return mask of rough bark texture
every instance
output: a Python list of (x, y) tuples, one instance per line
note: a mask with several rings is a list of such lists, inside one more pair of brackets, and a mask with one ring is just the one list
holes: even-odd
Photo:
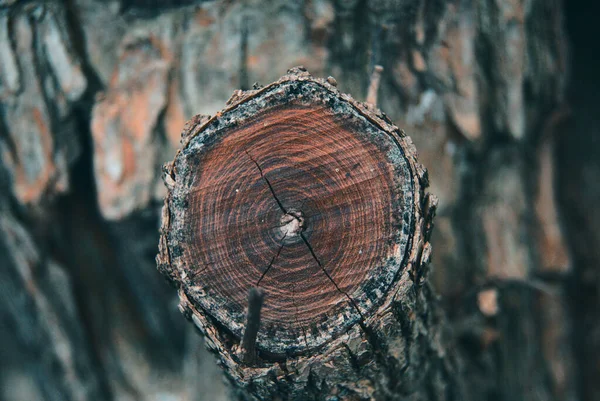
[[(364, 100), (374, 65), (382, 65), (378, 106), (415, 141), (421, 163), (428, 167), (431, 191), (440, 198), (433, 239), (431, 281), (449, 318), (449, 341), (459, 353), (468, 399), (598, 400), (598, 287), (598, 179), (597, 66), (589, 40), (598, 36), (593, 13), (577, 2), (567, 2), (567, 18), (573, 42), (573, 58), (569, 58), (562, 5), (558, 0), (454, 1), (422, 0), (392, 1), (191, 1), (98, 0), (22, 1), (0, 0), (0, 361), (0, 398), (10, 400), (102, 400), (227, 399), (212, 357), (204, 352), (202, 341), (181, 319), (173, 292), (154, 269), (162, 198), (167, 193), (161, 181), (161, 163), (173, 158), (184, 122), (196, 114), (214, 115), (236, 89), (249, 89), (253, 82), (272, 82), (293, 65), (303, 64), (317, 77), (335, 76), (341, 90)], [(430, 311), (431, 290), (426, 284), (406, 308), (421, 312)], [(574, 77), (566, 98), (567, 78), (572, 59)], [(407, 369), (417, 369), (428, 360), (411, 359)], [(430, 316), (426, 327), (437, 327), (436, 316)], [(406, 327), (409, 337), (424, 327)]]

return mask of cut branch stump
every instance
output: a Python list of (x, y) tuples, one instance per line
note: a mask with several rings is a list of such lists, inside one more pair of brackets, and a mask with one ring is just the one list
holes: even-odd
[(169, 190), (163, 210), (158, 268), (179, 288), (180, 310), (206, 335), (207, 345), (217, 356), (239, 399), (380, 399), (464, 399), (453, 356), (444, 343), (444, 322), (425, 277), (431, 248), (428, 242), (437, 200), (423, 191), (427, 185), (426, 170), (416, 162), (416, 152), (410, 139), (373, 105), (361, 103), (335, 89), (335, 80), (314, 79), (303, 67), (296, 67), (280, 80), (260, 89), (236, 92), (224, 109), (212, 117), (196, 116), (184, 128), (181, 147), (172, 163), (165, 166), (165, 182)]

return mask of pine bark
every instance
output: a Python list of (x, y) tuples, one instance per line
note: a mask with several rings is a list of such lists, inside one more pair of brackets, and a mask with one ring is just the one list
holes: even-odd
[[(414, 310), (417, 320), (384, 337), (412, 339), (407, 347), (417, 354), (402, 366), (409, 374), (397, 385), (365, 386), (365, 394), (385, 394), (389, 388), (423, 398), (425, 389), (447, 388), (465, 399), (591, 400), (598, 396), (597, 371), (597, 226), (597, 148), (592, 145), (594, 97), (581, 101), (591, 86), (580, 82), (571, 98), (573, 113), (565, 98), (569, 65), (563, 10), (560, 1), (338, 1), (162, 2), (160, 7), (143, 0), (86, 0), (0, 1), (0, 287), (0, 360), (0, 398), (10, 400), (108, 400), (151, 399), (159, 394), (194, 399), (227, 399), (212, 357), (204, 352), (201, 338), (180, 318), (173, 290), (164, 284), (154, 265), (162, 200), (167, 192), (161, 180), (161, 164), (173, 158), (185, 122), (196, 114), (214, 115), (237, 89), (249, 90), (253, 82), (272, 82), (293, 65), (303, 64), (317, 77), (335, 76), (341, 90), (365, 100), (373, 67), (383, 65), (377, 104), (413, 140), (429, 173), (430, 191), (440, 199), (433, 233), (430, 283), (409, 294), (399, 310)], [(362, 370), (349, 372), (350, 377), (388, 377), (375, 356), (356, 361)], [(341, 380), (332, 372), (324, 384), (306, 380), (307, 389), (333, 392), (332, 383)], [(447, 347), (459, 355), (449, 365), (436, 353)], [(576, 83), (595, 76), (578, 69)], [(293, 393), (288, 382), (277, 380), (283, 392)], [(348, 354), (342, 354), (342, 365), (352, 362)], [(433, 289), (441, 296), (438, 310)]]

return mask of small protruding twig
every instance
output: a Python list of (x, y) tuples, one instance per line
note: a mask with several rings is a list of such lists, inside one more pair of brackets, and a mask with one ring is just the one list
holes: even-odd
[(370, 81), (366, 102), (376, 107), (377, 105), (377, 101), (379, 86), (380, 84), (381, 74), (383, 71), (383, 67), (380, 65), (375, 65), (374, 69), (371, 76)]
[(242, 340), (243, 361), (250, 364), (254, 363), (256, 359), (256, 339), (260, 326), (261, 310), (264, 298), (264, 293), (260, 288), (252, 287), (248, 293), (248, 309), (246, 327)]
[(240, 51), (240, 65), (239, 69), (240, 89), (243, 90), (249, 90), (248, 58), (248, 47), (249, 25), (249, 20), (247, 16), (242, 17), (241, 26)]

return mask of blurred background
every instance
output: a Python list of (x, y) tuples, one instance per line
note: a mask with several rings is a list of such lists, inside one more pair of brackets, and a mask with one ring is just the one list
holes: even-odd
[(335, 76), (341, 89), (364, 101), (374, 65), (384, 66), (377, 105), (415, 141), (422, 162), (429, 170), (430, 190), (441, 199), (433, 241), (433, 264), (430, 277), (447, 312), (455, 347), (460, 349), (468, 383), (482, 400), (600, 400), (600, 25), (593, 2), (548, 0), (247, 0), (200, 1), (186, 0), (76, 0), (36, 1), (0, 0), (0, 401), (67, 400), (224, 400), (228, 397), (214, 358), (204, 350), (202, 339), (178, 312), (176, 293), (155, 270), (160, 209), (165, 191), (161, 178), (161, 164), (173, 158), (184, 122), (196, 114), (215, 114), (234, 91), (277, 80), (290, 67), (303, 64), (315, 77)]

